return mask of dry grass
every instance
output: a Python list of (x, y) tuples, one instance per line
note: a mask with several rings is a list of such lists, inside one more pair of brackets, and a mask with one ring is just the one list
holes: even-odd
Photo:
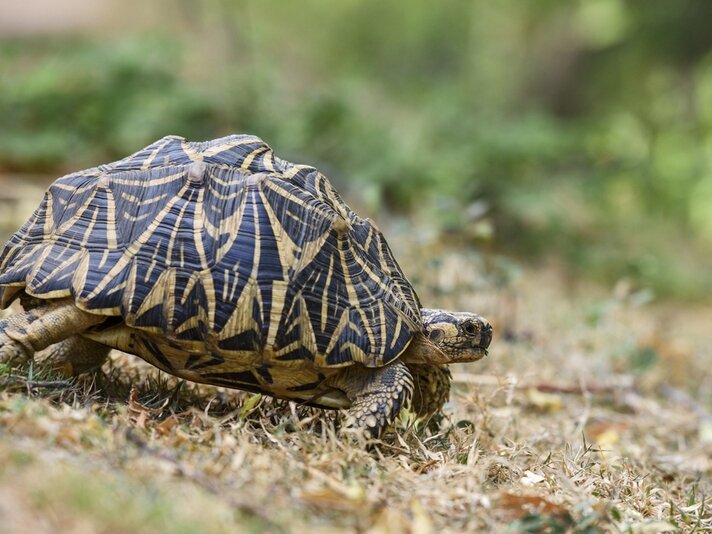
[(0, 373), (0, 524), (9, 532), (228, 532), (241, 531), (330, 532), (337, 530), (368, 532), (676, 532), (709, 532), (712, 528), (712, 354), (708, 340), (712, 309), (646, 304), (646, 293), (632, 291), (623, 282), (612, 292), (573, 284), (554, 269), (522, 272), (497, 260), (485, 270), (480, 257), (394, 237), (399, 255), (427, 304), (480, 311), (494, 321), (497, 336), (487, 361), (454, 368), (457, 383), (443, 419), (417, 425), (404, 413), (398, 428), (370, 449), (335, 437), (339, 416), (247, 394), (179, 382), (126, 355), (118, 355), (99, 373), (65, 384), (39, 366)]

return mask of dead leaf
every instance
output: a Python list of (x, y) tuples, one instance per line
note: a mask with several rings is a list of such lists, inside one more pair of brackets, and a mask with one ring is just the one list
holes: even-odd
[(138, 400), (138, 390), (134, 387), (131, 388), (127, 408), (129, 421), (136, 427), (145, 430), (146, 428), (146, 422), (151, 419), (155, 419), (163, 413), (163, 410), (169, 401), (167, 398), (159, 408), (149, 408), (142, 404)]
[(595, 421), (586, 426), (585, 433), (587, 440), (596, 444), (600, 449), (605, 450), (611, 449), (620, 442), (621, 436), (627, 429), (627, 425), (622, 423), (607, 421)]
[(174, 427), (179, 424), (179, 420), (176, 415), (172, 415), (167, 418), (157, 425), (156, 430), (161, 436), (169, 435)]
[(526, 393), (526, 397), (529, 404), (539, 410), (549, 412), (559, 411), (563, 405), (562, 399), (559, 395), (552, 393), (547, 393), (540, 391), (536, 388), (529, 388)]
[(345, 483), (334, 478), (314, 468), (308, 468), (308, 472), (313, 478), (306, 483), (305, 488), (298, 497), (303, 501), (319, 508), (343, 510), (352, 510), (361, 508), (365, 501), (366, 495), (364, 489), (356, 483)]
[(421, 463), (416, 464), (413, 469), (416, 474), (424, 474), (430, 471), (434, 467), (438, 465), (438, 461), (430, 459), (425, 461)]
[(507, 518), (511, 520), (517, 520), (529, 514), (537, 514), (552, 517), (564, 521), (568, 523), (572, 521), (572, 517), (567, 509), (542, 497), (534, 495), (522, 495), (506, 492), (501, 492), (497, 501), (497, 505)]
[(335, 490), (329, 487), (324, 486), (310, 490), (304, 491), (299, 494), (299, 499), (305, 503), (320, 509), (329, 510), (354, 511), (362, 508), (362, 499), (349, 496)]

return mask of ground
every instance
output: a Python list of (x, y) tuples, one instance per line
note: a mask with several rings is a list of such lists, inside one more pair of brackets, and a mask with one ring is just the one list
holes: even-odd
[(469, 243), (443, 243), (439, 237), (383, 226), (423, 301), (431, 306), (480, 312), (491, 320), (496, 331), (489, 356), (480, 362), (453, 367), (455, 384), (443, 418), (423, 425), (404, 412), (396, 430), (369, 447), (337, 437), (338, 415), (250, 394), (195, 385), (173, 379), (129, 356), (116, 353), (101, 372), (72, 381), (61, 380), (39, 362), (29, 367), (0, 370), (0, 523), (10, 532), (336, 532), (567, 532), (708, 532), (712, 530), (712, 351), (709, 344), (710, 307), (655, 302), (650, 293), (621, 280), (613, 289), (580, 283), (556, 266), (530, 268), (525, 261), (477, 253)]

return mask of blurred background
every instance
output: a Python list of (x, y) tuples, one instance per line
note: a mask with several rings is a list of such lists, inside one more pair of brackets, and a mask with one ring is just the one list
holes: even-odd
[(658, 297), (701, 301), (712, 296), (712, 3), (706, 0), (543, 0), (538, 2), (441, 0), (436, 7), (430, 2), (304, 0), (296, 4), (267, 0), (194, 0), (143, 2), (128, 0), (29, 0), (0, 3), (0, 235), (7, 238), (47, 184), (58, 175), (122, 157), (162, 136), (174, 133), (197, 141), (237, 132), (262, 136), (284, 159), (318, 166), (358, 211), (464, 249), (488, 250), (528, 265), (555, 265), (574, 277), (643, 289)]

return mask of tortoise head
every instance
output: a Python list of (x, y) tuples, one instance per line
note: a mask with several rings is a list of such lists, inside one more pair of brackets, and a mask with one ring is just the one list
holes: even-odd
[(467, 362), (477, 361), (487, 354), (487, 349), (492, 339), (492, 327), (488, 321), (477, 314), (465, 312), (453, 312), (444, 310), (422, 309), (421, 314), (424, 326), (424, 332), (429, 341), (437, 347), (448, 358), (448, 363)]

